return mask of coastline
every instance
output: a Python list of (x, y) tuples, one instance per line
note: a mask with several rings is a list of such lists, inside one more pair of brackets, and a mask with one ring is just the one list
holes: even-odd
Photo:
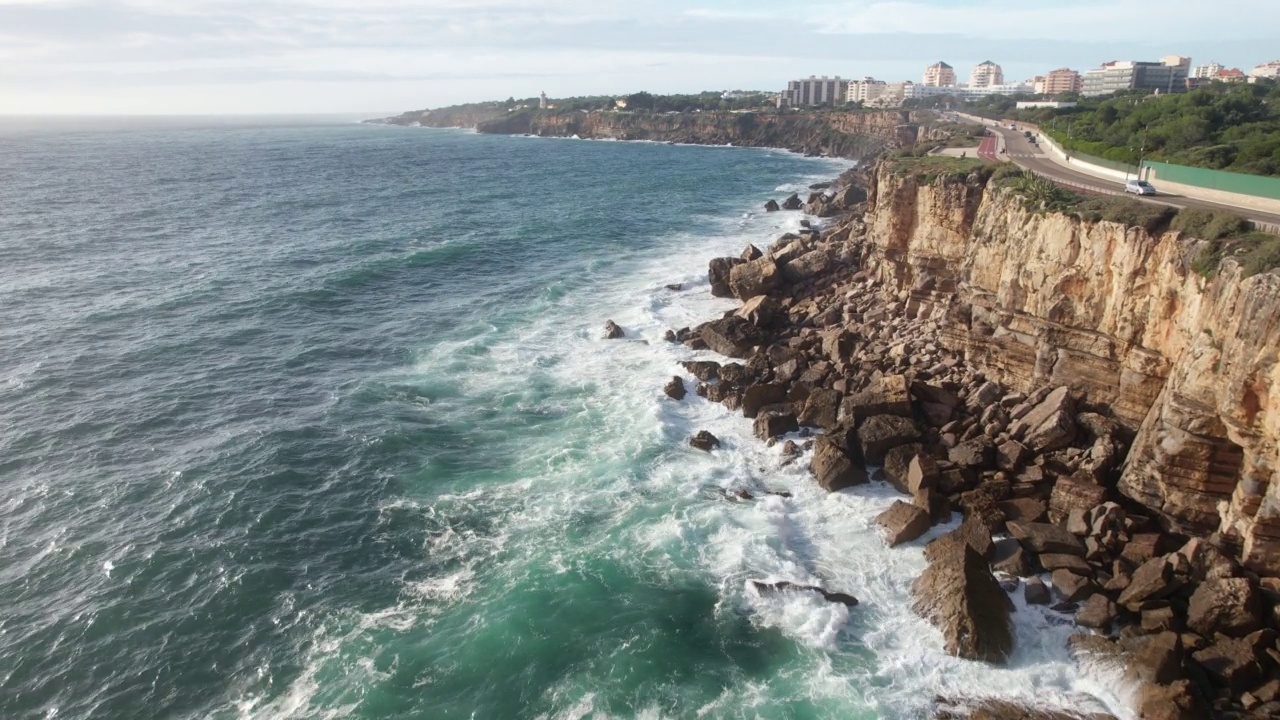
[(888, 149), (912, 146), (934, 134), (924, 124), (931, 114), (897, 110), (845, 111), (826, 113), (790, 113), (742, 112), (672, 113), (660, 114), (590, 111), (559, 112), (555, 111), (520, 112), (514, 115), (457, 115), (447, 112), (432, 122), (432, 110), (364, 121), (369, 124), (409, 126), (470, 128), (481, 134), (613, 140), (644, 140), (662, 143), (783, 149), (806, 156), (862, 160)]
[[(719, 353), (718, 362), (686, 365), (698, 394), (752, 419), (755, 436), (808, 467), (817, 485), (835, 495), (884, 479), (901, 498), (873, 519), (887, 546), (922, 543), (927, 566), (912, 585), (913, 610), (941, 631), (949, 655), (1005, 667), (1022, 640), (1012, 619), (1034, 604), (1077, 633), (1062, 640), (1080, 667), (1107, 668), (1118, 716), (1186, 720), (1208, 716), (1262, 718), (1280, 712), (1280, 682), (1269, 681), (1280, 661), (1272, 521), (1255, 476), (1244, 475), (1240, 465), (1266, 462), (1266, 443), (1240, 435), (1259, 426), (1258, 392), (1235, 379), (1271, 371), (1272, 334), (1261, 335), (1233, 309), (1272, 323), (1280, 298), (1274, 274), (1246, 275), (1232, 259), (1208, 280), (1187, 270), (1186, 256), (1201, 241), (1161, 226), (1032, 210), (1018, 190), (978, 163), (947, 165), (904, 153), (847, 179), (866, 183), (864, 205), (834, 187), (824, 205), (836, 219), (711, 262), (707, 271), (713, 294), (742, 303), (723, 317), (674, 332), (668, 339)], [(1078, 711), (1016, 707), (977, 699), (984, 717), (1078, 719)], [(937, 718), (967, 717), (939, 702)], [(1218, 525), (1217, 515), (1240, 513), (1232, 526)], [(1212, 398), (1218, 406), (1189, 404), (1196, 397)], [(1195, 505), (1211, 497), (1217, 508)]]
[[(849, 485), (826, 487), (826, 480), (815, 475), (815, 447), (852, 429), (839, 427), (840, 403), (824, 408), (812, 408), (814, 395), (797, 397), (796, 388), (807, 383), (815, 394), (830, 389), (830, 382), (805, 383), (804, 359), (786, 378), (779, 374), (777, 358), (764, 358), (782, 351), (792, 338), (783, 337), (804, 324), (790, 325), (784, 308), (795, 305), (783, 298), (781, 307), (760, 308), (759, 295), (742, 298), (733, 293), (717, 293), (717, 261), (713, 260), (709, 276), (713, 296), (749, 302), (701, 324), (673, 330), (666, 339), (692, 351), (676, 370), (681, 388), (739, 415), (737, 422), (751, 419), (756, 443), (780, 459), (781, 467), (801, 468), (805, 479), (819, 494), (819, 498), (801, 495), (794, 502), (822, 502), (821, 495), (832, 490), (832, 497), (868, 494), (880, 507), (897, 508), (906, 481), (904, 466), (893, 476), (894, 457), (866, 463), (852, 473), (860, 478)], [(1096, 719), (1104, 707), (1124, 719), (1130, 715), (1120, 698), (1120, 672), (1069, 651), (1066, 635), (1058, 636), (1058, 656), (1050, 647), (1036, 650), (1074, 663), (1079, 674), (1076, 697), (1058, 696), (1059, 704), (1041, 702), (1024, 687), (1011, 688), (1009, 694), (988, 692), (968, 696), (954, 688), (934, 700), (932, 712), (939, 718), (963, 718), (981, 710), (993, 718), (1035, 718), (1045, 720), (1075, 720), (1084, 716), (1071, 712), (1093, 704)], [(838, 207), (839, 216), (823, 220), (805, 212), (801, 233), (788, 233), (763, 252), (749, 245), (735, 266), (757, 260), (781, 258), (788, 265), (823, 249), (824, 238), (838, 245), (849, 241), (849, 223), (859, 221), (853, 204)], [(905, 557), (931, 554), (927, 547), (939, 547), (970, 531), (969, 509), (957, 507), (955, 514), (937, 512), (935, 502), (934, 519), (889, 552)], [(814, 584), (815, 577), (770, 576), (746, 579), (746, 593), (760, 601), (777, 594), (810, 593), (838, 604), (846, 592), (858, 597), (860, 588), (838, 584)], [(857, 263), (853, 258), (836, 256), (836, 262), (801, 275), (784, 278), (780, 270), (777, 284), (767, 288), (765, 297), (785, 296), (795, 291), (805, 299), (849, 292), (851, 286), (837, 279), (836, 265)], [(1020, 643), (1035, 646), (1049, 628), (1069, 626), (1075, 606), (1041, 607), (1022, 600), (1023, 588), (1019, 585), (1015, 602), (1019, 620), (1010, 626)], [(753, 487), (725, 486), (721, 501), (769, 503), (778, 490), (767, 483)], [(734, 341), (715, 329), (726, 320), (757, 324), (759, 345), (734, 347)], [(1011, 648), (984, 669), (975, 665), (969, 669), (1000, 675), (1004, 659), (1016, 652), (1024, 664), (1026, 648)], [(829, 195), (840, 194), (856, 176), (848, 171), (832, 179)], [(871, 300), (881, 289), (869, 283), (861, 300)], [(849, 608), (850, 623), (859, 612), (868, 612), (865, 597), (861, 606)], [(787, 246), (801, 242), (810, 244), (808, 251), (798, 254)], [(887, 530), (875, 527), (873, 534), (879, 543)], [(854, 362), (873, 358), (855, 353), (847, 358)], [(991, 530), (986, 536), (995, 540), (1009, 535)], [(880, 307), (891, 307), (892, 300), (875, 298)], [(797, 356), (791, 355), (780, 364), (792, 364)], [(780, 385), (787, 389), (774, 393), (770, 388)], [(878, 398), (872, 405), (882, 407), (886, 401)], [(866, 518), (876, 524), (875, 512)], [(708, 344), (706, 332), (716, 339)], [(1002, 590), (1010, 590), (1007, 577)], [(819, 189), (810, 200), (824, 193)]]

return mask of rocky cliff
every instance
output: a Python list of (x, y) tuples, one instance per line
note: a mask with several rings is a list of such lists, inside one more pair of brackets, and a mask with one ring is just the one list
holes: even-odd
[(567, 137), (575, 135), (583, 138), (652, 141), (702, 144), (784, 148), (807, 154), (862, 158), (888, 147), (908, 146), (918, 142), (920, 127), (912, 113), (904, 111), (832, 111), (796, 113), (697, 113), (651, 114), (615, 112), (529, 113), (481, 124), (477, 129), (481, 132)]
[(1214, 536), (1247, 566), (1265, 575), (1280, 575), (1280, 483), (1273, 482), (1280, 429), (1280, 276), (1265, 273), (1248, 278), (1229, 260), (1211, 280), (1189, 269), (1197, 244), (1173, 231), (1156, 233), (1111, 222), (1092, 222), (1064, 214), (1030, 212), (1012, 190), (989, 186), (984, 175), (923, 177), (883, 164), (872, 182), (864, 238), (865, 267), (901, 292), (907, 314), (940, 320), (942, 342), (1006, 385), (1029, 392), (1038, 387), (1065, 385), (1083, 392), (1092, 405), (1115, 416), (1136, 434), (1118, 485), (1120, 493), (1156, 512), (1168, 531), (1195, 536)]
[(696, 144), (783, 148), (806, 154), (863, 159), (887, 148), (906, 147), (929, 138), (930, 130), (921, 124), (927, 118), (908, 111), (825, 111), (780, 113), (766, 112), (721, 112), (654, 114), (648, 113), (526, 110), (512, 113), (490, 107), (468, 107), (412, 112), (380, 121), (390, 124), (473, 128), (483, 133), (626, 140), (641, 140)]

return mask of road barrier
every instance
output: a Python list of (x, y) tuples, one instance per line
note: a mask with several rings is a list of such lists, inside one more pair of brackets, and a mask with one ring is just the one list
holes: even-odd
[(1153, 168), (1157, 177), (1164, 181), (1223, 192), (1247, 195), (1276, 200), (1280, 200), (1280, 178), (1270, 177), (1191, 167), (1159, 162), (1146, 162), (1146, 166)]

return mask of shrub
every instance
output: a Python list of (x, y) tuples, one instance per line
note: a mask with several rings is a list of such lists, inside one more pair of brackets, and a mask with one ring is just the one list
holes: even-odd
[(1212, 241), (1223, 238), (1242, 235), (1249, 232), (1250, 227), (1247, 221), (1238, 216), (1227, 213), (1192, 209), (1181, 209), (1171, 222), (1171, 228), (1195, 238)]
[(1238, 237), (1219, 239), (1207, 242), (1192, 265), (1194, 270), (1207, 278), (1213, 277), (1219, 269), (1222, 261), (1227, 258), (1233, 258), (1240, 264), (1243, 276), (1248, 277), (1275, 269), (1280, 267), (1280, 236), (1259, 232), (1250, 232)]

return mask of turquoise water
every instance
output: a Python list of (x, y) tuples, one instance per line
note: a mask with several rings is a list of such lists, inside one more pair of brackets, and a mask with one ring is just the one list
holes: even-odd
[[(1078, 693), (1095, 689), (1070, 666), (1060, 646), (1069, 629), (1021, 608), (1018, 657), (1004, 670), (944, 657), (939, 635), (909, 611), (909, 583), (923, 566), (919, 545), (885, 550), (871, 519), (893, 499), (880, 484), (830, 496), (815, 489), (805, 470), (751, 439), (747, 421), (692, 395), (679, 404), (662, 397), (661, 386), (694, 353), (661, 342), (662, 332), (708, 319), (733, 305), (708, 296), (705, 261), (798, 227), (798, 214), (756, 214), (764, 200), (835, 175), (846, 165), (770, 151), (531, 139), (315, 121), (0, 121), (0, 522), (0, 716), (78, 718), (923, 718), (936, 692), (985, 692), (1082, 702)], [(802, 593), (759, 598), (750, 579), (805, 581), (856, 594), (864, 603), (852, 612)], [(789, 489), (795, 497), (729, 504), (719, 492), (728, 487)], [(687, 449), (684, 439), (706, 427), (726, 441), (715, 456)], [(628, 329), (628, 340), (603, 342), (600, 327), (610, 317)]]

